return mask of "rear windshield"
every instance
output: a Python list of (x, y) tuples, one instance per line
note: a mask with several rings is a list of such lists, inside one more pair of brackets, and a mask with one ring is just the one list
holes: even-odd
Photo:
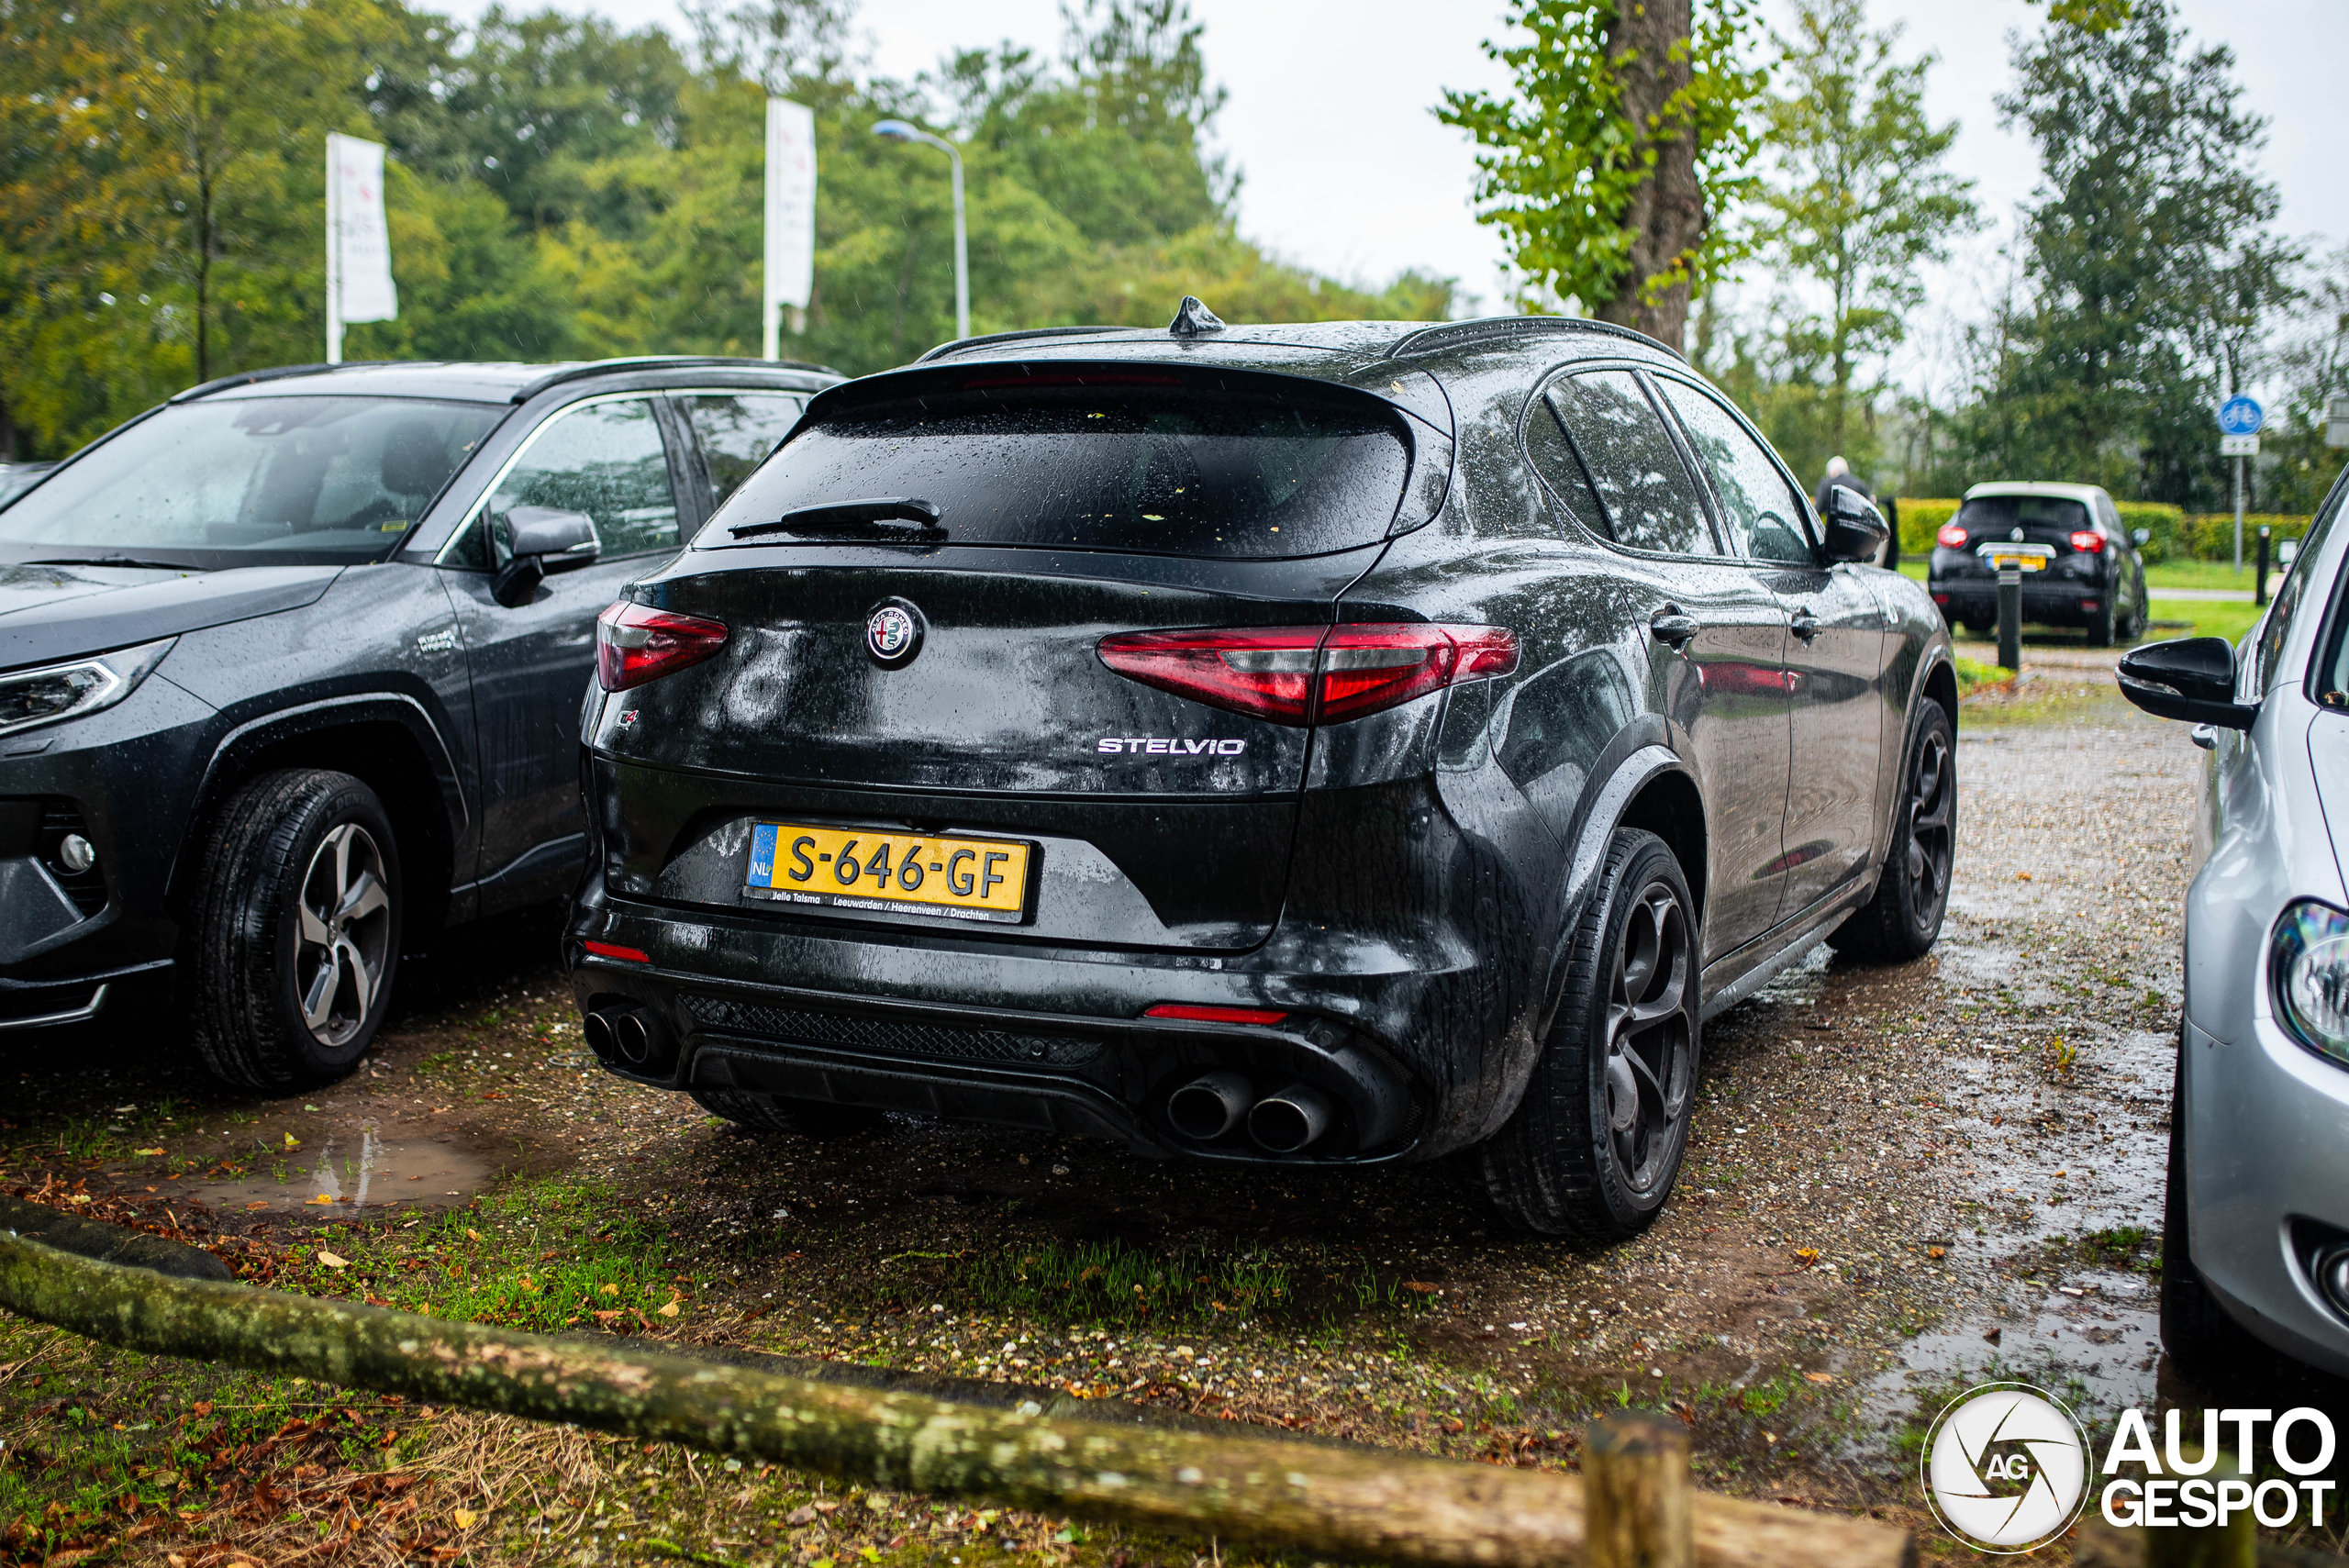
[(2087, 507), (2077, 500), (2055, 497), (2003, 495), (1974, 498), (1964, 503), (1954, 520), (1970, 530), (2009, 529), (2017, 526), (2073, 531), (2088, 528), (2090, 522)]
[[(1384, 539), (1401, 499), (1411, 459), (1400, 418), (1369, 397), (1328, 393), (1307, 383), (1287, 386), (1087, 381), (1055, 386), (1023, 375), (1015, 385), (963, 384), (917, 399), (845, 407), (806, 427), (740, 486), (697, 539), (697, 546), (885, 538), (1018, 547), (1094, 550), (1212, 557), (1294, 557), (1345, 550)], [(796, 510), (878, 497), (921, 498), (938, 509), (937, 528), (814, 527), (736, 537), (732, 530), (775, 521)]]
[(114, 436), (0, 511), (0, 550), (17, 562), (137, 561), (198, 570), (267, 564), (340, 564), (379, 559), (396, 550), (445, 484), (507, 411), (503, 406), (349, 395), (210, 398), (164, 409)]

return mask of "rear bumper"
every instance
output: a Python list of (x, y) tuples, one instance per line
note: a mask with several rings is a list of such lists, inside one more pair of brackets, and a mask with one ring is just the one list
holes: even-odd
[[(2022, 614), (2027, 620), (2052, 625), (2090, 625), (2099, 617), (2111, 593), (2105, 585), (2092, 581), (2066, 579), (2049, 584), (2025, 580), (2021, 586)], [(1993, 579), (1935, 579), (1929, 584), (1930, 595), (1947, 620), (1996, 620), (1998, 586)]]
[(2220, 1040), (2188, 1018), (2184, 1058), (2188, 1183), (2193, 1261), (2204, 1281), (2234, 1318), (2257, 1338), (2293, 1357), (2338, 1375), (2349, 1375), (2349, 1315), (2325, 1301), (2309, 1270), (2314, 1247), (2349, 1234), (2349, 1072), (2310, 1052), (2285, 1035), (2263, 1008), (2235, 1040)]
[[(1352, 972), (1312, 974), (1309, 964), (1277, 973), (1264, 965), (1269, 948), (1240, 959), (1012, 948), (962, 941), (949, 932), (917, 946), (897, 933), (797, 932), (751, 917), (643, 905), (591, 893), (580, 902), (565, 952), (582, 1014), (640, 1008), (655, 1041), (644, 1061), (606, 1060), (621, 1075), (668, 1089), (731, 1088), (1119, 1140), (1149, 1155), (1251, 1163), (1376, 1164), (1433, 1156), (1458, 1140), (1438, 1138), (1441, 1085), (1456, 1083), (1486, 1049), (1486, 1041), (1447, 1038), (1448, 1063), (1432, 1063), (1401, 1043), (1433, 977), (1399, 962), (1382, 972), (1355, 942)], [(1333, 1112), (1328, 1130), (1302, 1151), (1277, 1155), (1252, 1142), (1244, 1123), (1208, 1140), (1181, 1135), (1166, 1116), (1169, 1095), (1210, 1072), (1237, 1072), (1259, 1097), (1303, 1084), (1320, 1093)], [(1277, 1024), (1193, 1022), (1143, 1017), (1159, 1003), (1282, 1011)], [(646, 953), (644, 964), (587, 953), (583, 938)]]

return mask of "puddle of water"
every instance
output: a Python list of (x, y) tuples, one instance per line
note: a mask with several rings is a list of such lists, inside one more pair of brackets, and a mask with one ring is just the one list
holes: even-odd
[[(2156, 1287), (2148, 1277), (2099, 1269), (2065, 1275), (2058, 1285), (2020, 1281), (2009, 1289), (2002, 1309), (1972, 1316), (1905, 1342), (1898, 1362), (1864, 1385), (1861, 1405), (1867, 1429), (1882, 1434), (1905, 1418), (1931, 1419), (1920, 1400), (2001, 1378), (2034, 1383), (2068, 1402), (2085, 1420), (2109, 1419), (2126, 1406), (2154, 1406), (2160, 1353)], [(1985, 1336), (1995, 1328), (2000, 1336), (1995, 1343)]]
[(212, 1207), (229, 1209), (327, 1207), (446, 1207), (484, 1186), (491, 1175), (484, 1163), (464, 1150), (425, 1135), (387, 1137), (378, 1123), (367, 1122), (316, 1139), (302, 1150), (288, 1151), (277, 1172), (258, 1173), (240, 1179), (204, 1184), (193, 1194)]

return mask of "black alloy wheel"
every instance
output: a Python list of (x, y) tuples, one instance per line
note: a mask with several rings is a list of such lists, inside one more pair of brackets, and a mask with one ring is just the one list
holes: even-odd
[(207, 850), (192, 953), (197, 1042), (207, 1067), (228, 1083), (268, 1094), (321, 1085), (346, 1076), (362, 1057), (386, 1013), (400, 950), (404, 885), (395, 836), (380, 801), (369, 785), (347, 773), (303, 768), (264, 774), (244, 784), (224, 806)]
[(1895, 831), (1872, 900), (1851, 916), (1829, 939), (1837, 951), (1854, 957), (1898, 962), (1924, 955), (1934, 945), (1946, 914), (1953, 875), (1957, 787), (1953, 721), (1938, 702), (1924, 700), (1909, 742)]
[(1566, 984), (1546, 1046), (1515, 1115), (1481, 1151), (1483, 1174), (1493, 1201), (1523, 1225), (1541, 1233), (1607, 1240), (1626, 1239), (1649, 1226), (1671, 1192), (1686, 1150), (1699, 1052), (1698, 924), (1685, 878), (1670, 849), (1652, 833), (1628, 829), (1617, 832), (1596, 888), (1575, 929)]

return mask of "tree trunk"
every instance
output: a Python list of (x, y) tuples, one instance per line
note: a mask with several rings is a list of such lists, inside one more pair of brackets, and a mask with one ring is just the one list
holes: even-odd
[(1696, 172), (1694, 142), (1683, 116), (1676, 124), (1665, 121), (1665, 105), (1691, 84), (1691, 0), (1617, 0), (1616, 13), (1607, 30), (1606, 51), (1623, 91), (1622, 110), (1637, 146), (1654, 154), (1653, 169), (1633, 196), (1623, 224), (1631, 236), (1628, 268), (1614, 297), (1599, 305), (1595, 314), (1603, 320), (1631, 327), (1679, 351), (1683, 347), (1691, 291), (1687, 277), (1651, 291), (1649, 281), (1687, 264), (1709, 225)]
[[(1321, 1557), (1495, 1568), (1553, 1568), (1586, 1556), (1584, 1487), (1579, 1478), (1363, 1448), (1217, 1434), (1058, 1419), (635, 1351), (218, 1283), (182, 1280), (77, 1257), (0, 1231), (0, 1306), (73, 1332), (150, 1354), (182, 1356), (739, 1455), (907, 1490), (1143, 1526), (1242, 1537)], [(1698, 1493), (1688, 1504), (1696, 1568), (1913, 1568), (1914, 1549), (1905, 1529)]]

